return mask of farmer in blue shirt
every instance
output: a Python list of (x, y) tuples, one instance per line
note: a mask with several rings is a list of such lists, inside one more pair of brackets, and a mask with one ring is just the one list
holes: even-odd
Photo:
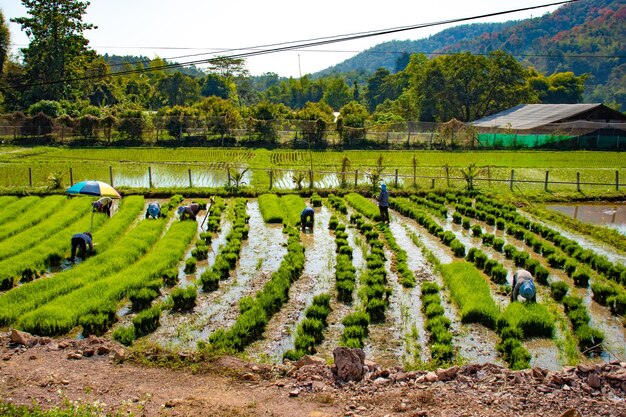
[(532, 275), (528, 271), (521, 269), (515, 272), (512, 285), (513, 289), (511, 295), (511, 301), (517, 301), (518, 296), (522, 296), (526, 300), (532, 302), (536, 302), (536, 291)]
[(389, 213), (388, 209), (389, 205), (388, 194), (386, 184), (381, 184), (381, 189), (380, 193), (378, 197), (378, 201), (380, 216), (383, 223), (389, 224)]
[[(301, 218), (301, 222), (302, 230), (304, 231), (307, 226), (312, 230), (314, 223), (314, 209), (310, 207), (306, 207), (301, 213), (300, 218)], [(310, 220), (310, 225), (309, 223)]]
[(92, 236), (90, 232), (83, 232), (85, 233), (74, 234), (71, 239), (71, 262), (74, 263), (77, 250), (80, 257), (84, 259), (87, 253), (87, 246), (89, 246), (89, 251), (93, 253)]
[(153, 202), (149, 203), (146, 211), (145, 218), (147, 219), (150, 217), (154, 219), (156, 219), (159, 217), (161, 209), (160, 204), (157, 202)]

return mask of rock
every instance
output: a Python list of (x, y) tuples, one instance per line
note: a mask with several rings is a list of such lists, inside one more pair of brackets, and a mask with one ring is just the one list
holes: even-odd
[(572, 409), (567, 410), (565, 413), (561, 414), (561, 416), (559, 417), (583, 417), (583, 415), (577, 410), (572, 408)]
[(95, 354), (95, 350), (91, 348), (84, 349), (83, 356), (87, 357), (91, 357)]
[(315, 356), (309, 355), (305, 355), (293, 364), (296, 368), (297, 369), (299, 369), (304, 366), (311, 365), (316, 365), (327, 366), (326, 361), (322, 358)]
[(363, 377), (365, 369), (364, 366), (365, 354), (362, 349), (353, 349), (341, 347), (337, 347), (333, 351), (334, 362), (337, 368), (337, 377), (342, 381), (360, 381)]
[(111, 352), (111, 350), (105, 346), (101, 345), (100, 347), (99, 345), (96, 351), (98, 355), (103, 355), (107, 354)]
[(12, 354), (10, 353), (3, 356), (2, 360), (4, 361), (8, 361), (12, 358)]
[(78, 352), (72, 352), (68, 354), (67, 359), (78, 360), (82, 359), (83, 357), (83, 356), (82, 352), (76, 351)]
[(255, 374), (251, 373), (246, 373), (242, 375), (242, 379), (249, 381), (253, 381), (257, 379), (256, 378)]
[(379, 365), (373, 361), (367, 359), (364, 361), (364, 365), (371, 371), (373, 371), (380, 367), (379, 366)]
[(430, 382), (431, 383), (436, 382), (439, 380), (438, 375), (434, 372), (430, 371), (432, 372), (428, 372), (424, 377), (424, 381), (426, 382)]
[(38, 339), (38, 343), (41, 345), (46, 345), (52, 342), (52, 338), (48, 337), (39, 337)]
[(126, 354), (125, 350), (121, 348), (118, 348), (114, 350), (114, 360), (121, 362), (125, 360), (126, 358)]
[(179, 399), (171, 399), (173, 400), (168, 400), (164, 403), (164, 407), (167, 408), (173, 408), (183, 403), (183, 400)]
[(254, 372), (258, 372), (262, 369), (258, 366), (255, 365), (251, 367), (251, 370)]
[(69, 385), (70, 381), (66, 379), (63, 379), (59, 382), (64, 385)]
[(535, 379), (540, 380), (540, 381), (544, 379), (544, 375), (540, 368), (538, 368), (534, 367), (536, 368), (532, 368), (532, 375)]
[(278, 387), (284, 387), (285, 385), (285, 381), (283, 380), (280, 380), (276, 381), (274, 385)]
[(374, 384), (379, 385), (384, 385), (388, 383), (389, 381), (388, 379), (381, 377), (380, 377), (375, 380), (374, 379)]
[(617, 381), (622, 382), (626, 381), (626, 370), (624, 369), (620, 369), (620, 370), (606, 374), (606, 378), (613, 381)]
[(451, 380), (455, 378), (458, 372), (459, 368), (458, 366), (454, 366), (447, 369), (438, 369), (436, 373), (437, 375), (438, 380), (443, 381), (447, 381)]
[(398, 382), (405, 381), (408, 379), (408, 375), (406, 373), (402, 372), (397, 372), (399, 373), (392, 374), (390, 377), (391, 380), (395, 382)]
[(12, 342), (18, 344), (26, 346), (34, 346), (37, 342), (37, 338), (26, 332), (23, 332), (12, 328), (10, 337)]
[(65, 341), (63, 341), (58, 343), (58, 348), (60, 349), (64, 349), (68, 347), (69, 346), (69, 342)]
[(595, 370), (595, 366), (593, 365), (582, 365), (582, 364), (577, 366), (577, 370), (582, 373), (589, 373), (594, 371)]
[(289, 392), (289, 397), (298, 397), (300, 392), (300, 390), (299, 389), (295, 389)]
[(36, 360), (37, 358), (38, 357), (34, 355), (30, 355), (29, 358), (29, 360)]

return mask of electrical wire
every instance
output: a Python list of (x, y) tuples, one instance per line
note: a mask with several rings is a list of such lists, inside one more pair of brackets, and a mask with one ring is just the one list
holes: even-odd
[[(234, 48), (221, 51), (224, 55), (178, 63), (172, 63), (153, 67), (132, 69), (114, 72), (110, 74), (99, 74), (56, 80), (37, 82), (18, 85), (16, 88), (27, 88), (39, 86), (90, 80), (173, 69), (183, 67), (216, 63), (226, 59), (242, 59), (274, 53), (297, 50), (301, 48), (307, 48), (390, 34), (436, 26), (463, 22), (548, 7), (573, 3), (580, 0), (564, 0), (551, 3), (473, 16), (405, 26), (369, 31), (315, 38), (303, 40), (291, 41), (255, 46), (250, 48)], [(181, 57), (190, 57), (207, 55), (207, 53), (185, 55)], [(240, 51), (237, 53), (227, 54), (227, 53)]]

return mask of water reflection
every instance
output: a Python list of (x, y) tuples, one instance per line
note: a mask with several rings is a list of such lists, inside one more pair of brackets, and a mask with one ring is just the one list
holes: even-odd
[(626, 203), (605, 203), (601, 204), (572, 204), (550, 205), (547, 208), (569, 216), (577, 220), (587, 223), (602, 225), (616, 229), (622, 234), (626, 235)]

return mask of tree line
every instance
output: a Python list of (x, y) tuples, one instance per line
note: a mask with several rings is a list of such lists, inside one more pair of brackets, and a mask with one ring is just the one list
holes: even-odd
[[(465, 122), (475, 120), (522, 103), (576, 103), (582, 100), (585, 76), (566, 71), (545, 76), (532, 68), (526, 68), (511, 55), (502, 51), (493, 51), (486, 55), (459, 53), (430, 58), (423, 54), (403, 54), (398, 60), (395, 73), (381, 67), (372, 74), (357, 71), (320, 77), (282, 78), (272, 73), (254, 77), (245, 69), (245, 60), (222, 57), (214, 59), (206, 70), (181, 72), (159, 57), (146, 62), (114, 63), (90, 49), (83, 32), (97, 28), (82, 21), (89, 1), (65, 0), (22, 0), (29, 16), (13, 19), (29, 37), (29, 45), (21, 50), (22, 61), (11, 59), (8, 53), (10, 42), (7, 25), (0, 10), (0, 112), (14, 114), (14, 120), (36, 117), (40, 112), (52, 119), (62, 118), (90, 120), (141, 119), (154, 114), (173, 120), (202, 118), (220, 121), (223, 126), (211, 127), (221, 134), (237, 127), (241, 120), (301, 120), (317, 122), (320, 130), (328, 123), (338, 122), (339, 129), (360, 129), (410, 121), (445, 122), (454, 119)], [(340, 112), (336, 121), (334, 112)]]

